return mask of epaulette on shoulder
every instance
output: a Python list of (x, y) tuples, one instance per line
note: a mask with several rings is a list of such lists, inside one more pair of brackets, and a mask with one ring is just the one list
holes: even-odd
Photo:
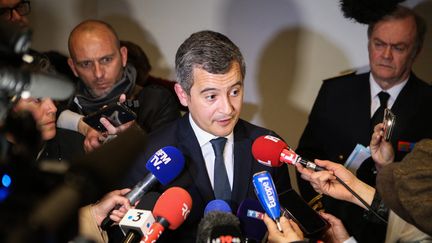
[(348, 70), (341, 71), (339, 74), (339, 75), (331, 77), (331, 78), (324, 79), (323, 82), (330, 81), (330, 80), (334, 80), (345, 77), (352, 76), (356, 75), (356, 71), (358, 70), (354, 69), (346, 69)]

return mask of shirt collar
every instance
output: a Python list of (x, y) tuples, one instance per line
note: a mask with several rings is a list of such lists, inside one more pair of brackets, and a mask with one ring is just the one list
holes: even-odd
[[(196, 136), (200, 146), (201, 147), (207, 143), (211, 140), (215, 138), (217, 138), (218, 137), (214, 135), (205, 131), (198, 126), (194, 121), (190, 113), (189, 114), (189, 120), (192, 128)], [(227, 143), (233, 141), (233, 132), (232, 132), (228, 135), (224, 137), (227, 138)]]
[(390, 96), (389, 100), (393, 102), (390, 103), (393, 103), (400, 92), (406, 84), (409, 78), (409, 76), (407, 79), (400, 83), (394, 86), (387, 90), (383, 90), (378, 84), (371, 73), (370, 74), (370, 78), (369, 78), (371, 90), (371, 95), (372, 99), (377, 96), (379, 92), (383, 91), (387, 92)]

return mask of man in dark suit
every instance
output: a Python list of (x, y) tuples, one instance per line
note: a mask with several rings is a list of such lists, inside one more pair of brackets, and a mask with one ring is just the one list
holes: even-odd
[[(195, 242), (197, 225), (203, 216), (204, 209), (208, 202), (215, 199), (222, 199), (228, 201), (234, 213), (242, 201), (247, 198), (256, 198), (252, 183), (253, 174), (265, 170), (270, 171), (279, 193), (290, 188), (289, 176), (286, 165), (278, 168), (265, 167), (257, 162), (252, 156), (251, 147), (254, 140), (261, 135), (274, 134), (272, 131), (253, 125), (239, 118), (242, 106), (244, 89), (245, 63), (238, 47), (225, 36), (219, 33), (210, 31), (203, 31), (192, 34), (179, 48), (176, 55), (176, 73), (178, 82), (175, 86), (175, 90), (182, 105), (187, 106), (189, 110), (182, 118), (149, 135), (148, 145), (146, 149), (146, 159), (159, 149), (169, 145), (177, 147), (183, 154), (186, 159), (185, 170), (168, 187), (179, 186), (184, 188), (191, 194), (193, 201), (192, 210), (185, 223), (177, 230), (164, 232), (160, 241), (173, 242)], [(221, 137), (226, 141), (223, 151), (225, 171), (219, 171), (215, 162), (215, 153), (212, 146), (212, 140)], [(142, 179), (147, 172), (142, 162), (134, 168), (129, 180), (131, 185)], [(227, 186), (221, 193), (221, 178), (226, 178), (223, 186)], [(161, 187), (158, 191), (163, 192), (167, 187)]]
[[(358, 143), (368, 147), (375, 122), (372, 120), (382, 121), (382, 115), (376, 119), (379, 110), (385, 107), (390, 108), (397, 118), (391, 142), (396, 152), (396, 161), (400, 161), (414, 143), (423, 138), (432, 138), (432, 119), (431, 115), (432, 99), (431, 87), (414, 75), (411, 69), (415, 59), (421, 49), (425, 33), (425, 22), (411, 10), (398, 6), (394, 12), (385, 16), (375, 23), (369, 25), (368, 32), (368, 45), (370, 68), (370, 73), (356, 75), (352, 74), (324, 81), (309, 117), (309, 121), (300, 140), (297, 152), (310, 160), (317, 158), (334, 161), (343, 164)], [(364, 211), (355, 206), (324, 198), (323, 202), (325, 210), (342, 219), (350, 234), (362, 242), (382, 242), (384, 238), (385, 226), (376, 226), (366, 227), (369, 223), (362, 218)], [(374, 186), (377, 169), (372, 160), (365, 160), (357, 171), (358, 178)], [(301, 193), (306, 200), (311, 200), (316, 194), (308, 183), (298, 177), (298, 182)]]

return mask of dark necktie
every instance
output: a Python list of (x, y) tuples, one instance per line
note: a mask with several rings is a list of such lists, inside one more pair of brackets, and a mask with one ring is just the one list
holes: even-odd
[(385, 92), (381, 91), (378, 95), (380, 101), (380, 105), (379, 107), (374, 114), (371, 119), (371, 130), (373, 134), (373, 130), (376, 124), (380, 123), (383, 121), (384, 111), (386, 107), (387, 109), (387, 103), (390, 96), (387, 92)]
[(231, 190), (224, 161), (223, 152), (227, 139), (223, 137), (219, 137), (215, 139), (210, 140), (215, 154), (214, 173), (214, 193), (216, 199), (221, 199), (226, 201), (230, 201), (231, 197)]

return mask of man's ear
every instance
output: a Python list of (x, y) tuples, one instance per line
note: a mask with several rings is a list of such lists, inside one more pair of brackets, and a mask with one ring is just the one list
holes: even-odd
[(186, 107), (188, 106), (188, 96), (186, 92), (183, 89), (180, 84), (176, 83), (174, 87), (176, 93), (181, 104)]
[(125, 46), (121, 46), (123, 47), (120, 47), (120, 51), (122, 62), (122, 66), (125, 67), (127, 63), (127, 57), (128, 59), (127, 54), (128, 52), (126, 47)]
[(69, 66), (76, 77), (79, 77), (77, 72), (76, 69), (74, 61), (73, 62), (72, 58), (69, 57), (67, 61)]

